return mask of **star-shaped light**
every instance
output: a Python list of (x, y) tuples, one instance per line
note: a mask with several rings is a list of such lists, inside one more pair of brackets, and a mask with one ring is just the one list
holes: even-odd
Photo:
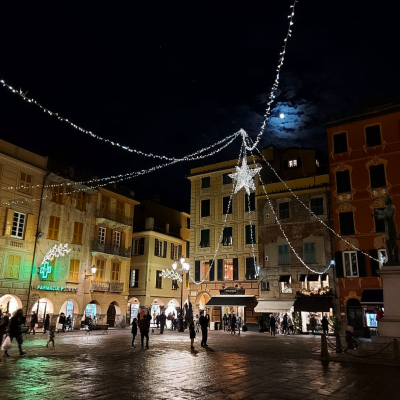
[(254, 183), (253, 178), (261, 169), (261, 167), (254, 168), (250, 169), (247, 164), (247, 158), (243, 156), (241, 168), (236, 167), (236, 173), (230, 174), (229, 175), (236, 183), (234, 193), (236, 194), (241, 188), (245, 188), (248, 195), (250, 195), (250, 189), (256, 190)]

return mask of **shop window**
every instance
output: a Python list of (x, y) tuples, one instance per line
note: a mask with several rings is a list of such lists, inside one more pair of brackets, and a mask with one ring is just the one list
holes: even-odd
[(225, 175), (224, 173), (222, 177), (223, 183), (223, 185), (228, 184), (232, 184), (232, 182), (233, 182), (231, 177), (229, 175), (232, 173), (225, 173)]
[(338, 154), (347, 152), (348, 151), (347, 142), (347, 133), (345, 132), (337, 134), (336, 133), (333, 137), (333, 140), (334, 154)]
[(51, 199), (53, 202), (62, 204), (64, 195), (63, 197), (64, 190), (63, 186), (60, 186), (56, 183), (52, 183), (52, 185), (57, 185), (52, 188), (52, 197)]
[(83, 223), (79, 222), (74, 222), (74, 226), (73, 239), (72, 243), (81, 245), (82, 244), (83, 234)]
[(347, 277), (358, 277), (359, 275), (358, 271), (357, 252), (355, 251), (345, 251), (347, 252), (343, 252), (343, 257), (344, 275)]
[(304, 243), (303, 248), (304, 246), (304, 260), (306, 264), (316, 264), (316, 257), (315, 242), (310, 242), (308, 243)]
[(278, 245), (278, 265), (290, 265), (290, 258), (289, 245), (287, 244), (283, 245)]
[(206, 199), (208, 200), (202, 200), (201, 203), (201, 217), (209, 217), (210, 215), (210, 209), (211, 203), (210, 199)]
[(344, 213), (339, 213), (339, 219), (340, 231), (341, 235), (352, 235), (355, 233), (354, 224), (354, 217), (353, 212), (342, 212)]
[(337, 193), (344, 193), (351, 192), (350, 170), (346, 170), (344, 171), (337, 171), (336, 174), (336, 184), (337, 190), (336, 188)]
[(232, 246), (233, 242), (232, 231), (232, 227), (225, 227), (223, 231), (223, 235), (222, 242), (223, 246)]
[(97, 259), (96, 262), (96, 270), (95, 277), (94, 275), (95, 280), (104, 280), (105, 276), (105, 267), (106, 261), (101, 259)]
[(210, 230), (208, 229), (203, 229), (202, 231), (201, 229), (201, 234), (200, 247), (202, 248), (206, 247), (210, 247)]
[(256, 243), (255, 226), (256, 225), (246, 225), (245, 228), (245, 244), (254, 244)]
[(25, 172), (21, 172), (20, 175), (19, 186), (18, 191), (19, 191), (26, 194), (31, 194), (32, 190), (32, 181), (33, 183), (32, 175), (28, 174)]
[(119, 282), (120, 280), (120, 274), (121, 264), (118, 262), (114, 262), (112, 263), (111, 276), (111, 281), (114, 282)]
[(370, 177), (371, 186), (372, 190), (374, 188), (385, 187), (386, 185), (385, 168), (383, 164), (379, 164), (379, 165), (369, 167)]
[(374, 125), (365, 128), (366, 140), (367, 147), (375, 147), (381, 145), (382, 141), (381, 140), (381, 132), (380, 125)]
[(106, 240), (106, 228), (102, 227), (99, 227), (99, 235), (98, 239), (100, 244), (104, 244)]
[(246, 269), (245, 276), (246, 280), (253, 280), (257, 278), (256, 273), (255, 259), (252, 257), (247, 257), (246, 260)]
[(314, 198), (310, 200), (311, 211), (316, 215), (324, 215), (324, 202), (322, 197), (320, 198)]
[(202, 189), (209, 188), (211, 186), (210, 183), (210, 177), (203, 177), (205, 178), (201, 178), (201, 187)]
[(10, 279), (19, 279), (20, 266), (21, 262), (21, 256), (17, 255), (8, 255), (7, 260), (4, 277)]
[[(376, 233), (385, 232), (385, 223), (383, 219), (378, 219), (376, 215), (375, 216), (375, 212), (374, 214), (375, 230)], [(373, 210), (376, 211), (381, 211), (385, 209), (383, 208), (378, 208)]]
[(261, 284), (261, 290), (264, 291), (270, 291), (270, 282), (268, 282), (262, 281)]
[(110, 198), (103, 195), (101, 197), (101, 209), (107, 211), (111, 210), (110, 209)]
[(292, 293), (292, 286), (291, 275), (281, 275), (278, 282), (279, 282), (281, 293)]
[(68, 281), (71, 282), (78, 282), (79, 278), (79, 274), (80, 260), (76, 259), (71, 259), (70, 262), (69, 272)]
[(132, 288), (138, 288), (139, 286), (139, 269), (134, 269), (130, 271), (130, 282), (129, 287)]
[(22, 239), (23, 239), (25, 227), (26, 219), (26, 214), (25, 214), (18, 212), (14, 212), (12, 228), (11, 233), (11, 237)]
[(286, 219), (290, 218), (290, 211), (289, 202), (282, 202), (284, 203), (279, 203), (279, 219)]
[(232, 214), (233, 202), (233, 198), (231, 202), (230, 200), (230, 196), (225, 196), (227, 197), (223, 197), (223, 203), (222, 212), (224, 215), (227, 214)]
[(78, 192), (76, 196), (76, 204), (75, 208), (82, 211), (86, 211), (87, 198), (87, 194), (83, 192)]
[(60, 219), (59, 217), (54, 216), (50, 216), (49, 220), (48, 235), (47, 237), (50, 239), (54, 240), (58, 240), (59, 235)]
[(156, 270), (156, 288), (157, 288), (161, 289), (162, 287), (162, 277), (161, 275), (162, 271), (160, 270)]
[[(251, 195), (249, 196), (246, 192), (245, 195), (245, 212), (254, 211), (255, 211), (256, 207), (255, 206), (255, 193), (253, 192), (249, 194)], [(249, 207), (250, 204), (250, 209)]]
[(134, 256), (140, 255), (144, 255), (145, 238), (137, 238), (132, 240), (132, 255), (136, 255)]

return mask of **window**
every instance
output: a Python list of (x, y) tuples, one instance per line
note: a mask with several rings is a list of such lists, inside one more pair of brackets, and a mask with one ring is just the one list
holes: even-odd
[(201, 178), (201, 187), (202, 189), (207, 188), (211, 187), (210, 186), (210, 177), (203, 177), (205, 178)]
[(136, 288), (139, 287), (139, 269), (134, 269), (130, 271), (130, 282), (129, 286), (132, 288)]
[(262, 281), (261, 284), (261, 290), (264, 291), (270, 291), (270, 283), (268, 282)]
[(320, 165), (320, 163), (318, 159), (316, 159), (316, 167), (319, 167)]
[(233, 198), (231, 202), (230, 201), (230, 196), (226, 196), (228, 197), (223, 197), (223, 206), (222, 213), (225, 214), (232, 214), (233, 202)]
[(7, 260), (7, 264), (5, 269), (5, 273), (4, 277), (10, 279), (17, 279), (19, 278), (19, 274), (21, 261), (21, 256), (17, 255), (8, 255)]
[(344, 133), (336, 134), (333, 136), (333, 140), (334, 154), (338, 154), (347, 152), (347, 134), (346, 132), (342, 132)]
[(114, 231), (114, 247), (118, 247), (119, 248), (121, 244), (121, 232), (119, 231)]
[(170, 256), (172, 260), (178, 260), (181, 258), (179, 257), (178, 256), (178, 245), (171, 243), (171, 254)]
[(189, 229), (190, 229), (190, 218), (187, 218), (186, 221), (186, 228)]
[(278, 245), (278, 265), (290, 265), (290, 260), (289, 245), (287, 244), (283, 245)]
[(246, 266), (245, 279), (247, 280), (251, 280), (256, 279), (256, 272), (255, 259), (252, 257), (247, 257), (246, 260)]
[(12, 237), (18, 238), (22, 239), (24, 235), (24, 231), (26, 219), (26, 214), (21, 213), (17, 212), (14, 212), (13, 222), (11, 234)]
[(225, 227), (223, 231), (223, 235), (222, 242), (223, 246), (232, 246), (233, 242), (233, 240), (232, 227)]
[(210, 247), (210, 230), (208, 229), (204, 229), (206, 230), (201, 230), (201, 237), (200, 246), (201, 248), (206, 247)]
[[(64, 188), (61, 186), (54, 186), (52, 189), (52, 199), (50, 199), (54, 202), (62, 204), (63, 202), (63, 198)], [(52, 183), (52, 185), (57, 185), (57, 183)]]
[[(382, 232), (385, 232), (385, 223), (383, 219), (378, 219), (374, 212), (375, 230), (376, 233)], [(374, 209), (374, 211), (380, 211), (384, 210), (384, 208), (380, 208), (378, 209)]]
[(82, 211), (86, 211), (87, 198), (87, 194), (83, 192), (78, 192), (76, 196), (76, 206), (75, 208)]
[(32, 181), (32, 176), (24, 172), (21, 172), (20, 175), (19, 187), (18, 191), (28, 194), (30, 194), (32, 190), (32, 188), (31, 188), (33, 180)]
[(201, 217), (206, 217), (210, 216), (210, 199), (206, 199), (208, 200), (202, 200), (201, 203)]
[(132, 244), (132, 255), (144, 255), (144, 252), (145, 238), (139, 238), (137, 239), (133, 239)]
[(286, 219), (290, 218), (290, 213), (289, 202), (285, 202), (283, 203), (279, 203), (279, 218), (282, 219)]
[(102, 227), (99, 227), (99, 237), (98, 239), (100, 244), (104, 244), (106, 239), (106, 228)]
[(102, 210), (106, 210), (109, 211), (110, 209), (110, 198), (103, 195), (102, 194), (101, 201), (101, 208)]
[(120, 216), (124, 216), (125, 214), (125, 204), (123, 202), (117, 201), (116, 204), (116, 214)]
[(223, 185), (228, 184), (232, 184), (232, 182), (233, 182), (231, 177), (229, 175), (232, 173), (225, 173), (225, 175), (224, 173), (222, 177), (223, 183)]
[(291, 275), (281, 275), (279, 279), (279, 281), (281, 288), (281, 293), (292, 293), (292, 288)]
[(323, 198), (313, 198), (315, 199), (311, 199), (310, 203), (311, 209), (312, 212), (316, 215), (324, 215), (324, 205)]
[(337, 193), (343, 193), (350, 192), (351, 190), (350, 173), (349, 169), (344, 171), (337, 171), (336, 174), (336, 179)]
[(200, 273), (201, 279), (211, 281), (209, 272), (210, 268), (210, 261), (206, 260), (208, 261), (201, 261), (200, 266)]
[(294, 168), (298, 166), (297, 163), (297, 159), (292, 159), (294, 160), (288, 160), (288, 168)]
[(366, 140), (367, 147), (373, 147), (381, 145), (381, 134), (380, 125), (373, 125), (375, 126), (370, 126), (365, 128)]
[(97, 269), (94, 277), (95, 277), (96, 280), (104, 280), (105, 276), (105, 265), (106, 261), (101, 259), (97, 259), (96, 262), (96, 267)]
[(167, 248), (167, 243), (165, 240), (164, 242), (160, 240), (156, 239), (155, 240), (155, 244), (154, 255), (158, 257), (161, 257), (166, 258)]
[(58, 240), (59, 234), (60, 218), (55, 216), (50, 216), (49, 223), (48, 233), (48, 237), (49, 239)]
[(249, 244), (256, 243), (255, 226), (256, 225), (246, 225), (245, 228), (245, 244)]
[(355, 233), (354, 225), (353, 212), (345, 212), (343, 213), (339, 213), (339, 217), (340, 231), (341, 235), (351, 235)]
[(111, 281), (114, 282), (119, 282), (120, 278), (120, 268), (121, 264), (118, 262), (113, 262), (112, 264), (111, 277)]
[(79, 274), (80, 260), (76, 259), (71, 259), (70, 262), (69, 272), (68, 281), (71, 282), (78, 282), (79, 278)]
[[(248, 197), (247, 193), (245, 193), (245, 212), (254, 211), (255, 211), (255, 193), (253, 192), (249, 194), (251, 195), (249, 196)], [(249, 206), (250, 204), (250, 208), (249, 210)]]
[(178, 281), (176, 280), (172, 280), (172, 290), (178, 290), (179, 288)]
[(156, 288), (157, 288), (161, 289), (162, 287), (162, 279), (161, 272), (160, 270), (156, 270)]
[(346, 251), (348, 252), (343, 252), (343, 256), (344, 272), (346, 277), (357, 277), (359, 276), (358, 272), (357, 253), (356, 251)]
[(233, 259), (227, 259), (223, 260), (223, 268), (224, 280), (233, 280)]
[(371, 186), (371, 188), (374, 188), (385, 187), (386, 185), (385, 168), (383, 164), (379, 164), (379, 165), (369, 167)]
[(74, 224), (73, 241), (71, 241), (75, 244), (82, 244), (83, 232), (83, 223), (79, 222), (75, 222)]
[(314, 242), (310, 242), (308, 243), (304, 243), (303, 248), (304, 246), (304, 260), (306, 264), (316, 264), (316, 255), (315, 244)]

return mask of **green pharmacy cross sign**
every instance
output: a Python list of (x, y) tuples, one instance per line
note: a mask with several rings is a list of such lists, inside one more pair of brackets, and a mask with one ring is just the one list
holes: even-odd
[(39, 273), (41, 279), (47, 279), (49, 275), (52, 271), (52, 267), (49, 262), (45, 262), (40, 268)]
[(69, 249), (67, 243), (64, 244), (60, 243), (62, 244), (55, 245), (46, 253), (39, 269), (39, 273), (40, 279), (47, 279), (52, 272), (53, 268), (50, 264), (50, 262), (57, 258), (62, 257), (63, 257), (71, 251), (70, 247)]

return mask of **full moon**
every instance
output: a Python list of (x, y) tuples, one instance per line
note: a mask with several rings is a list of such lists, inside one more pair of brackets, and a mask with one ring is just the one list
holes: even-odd
[(280, 119), (284, 119), (285, 118), (285, 114), (284, 113), (280, 113), (279, 116)]

